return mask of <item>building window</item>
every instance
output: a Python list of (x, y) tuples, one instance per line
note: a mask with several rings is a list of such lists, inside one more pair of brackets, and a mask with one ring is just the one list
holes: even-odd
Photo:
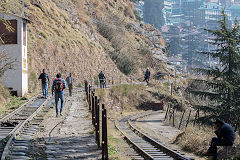
[(23, 23), (23, 45), (26, 46), (26, 39), (27, 35), (26, 37), (27, 30), (26, 32), (27, 28), (26, 23)]
[[(4, 43), (5, 44), (17, 44), (17, 20), (9, 20), (5, 22), (4, 21), (0, 21), (0, 36)], [(7, 29), (5, 24), (6, 22), (9, 23), (10, 30), (8, 29)]]

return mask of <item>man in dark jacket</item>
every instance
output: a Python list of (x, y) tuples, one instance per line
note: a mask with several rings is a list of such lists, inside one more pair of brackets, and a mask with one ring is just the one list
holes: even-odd
[(150, 78), (150, 74), (151, 74), (149, 69), (148, 67), (145, 73), (145, 75), (144, 79), (145, 77), (144, 82), (145, 80), (148, 84)]
[(64, 105), (64, 89), (66, 88), (66, 84), (65, 80), (61, 78), (61, 74), (59, 72), (56, 76), (56, 79), (54, 79), (52, 87), (52, 95), (54, 96), (55, 93), (56, 112), (56, 117), (58, 117), (58, 112), (59, 108), (58, 110), (59, 106), (58, 108), (59, 105), (58, 104), (60, 98), (61, 102), (60, 114), (62, 117), (62, 113)]
[(104, 88), (105, 87), (104, 82), (106, 77), (105, 76), (103, 72), (102, 71), (100, 72), (98, 77), (99, 77), (100, 84), (100, 88)]
[(44, 98), (47, 98), (48, 93), (48, 89), (49, 77), (47, 73), (46, 74), (45, 69), (43, 69), (43, 73), (41, 73), (38, 79), (40, 80), (41, 78), (42, 84), (42, 90)]
[(233, 127), (228, 124), (218, 119), (217, 119), (214, 126), (216, 130), (215, 133), (218, 136), (212, 138), (211, 144), (206, 154), (208, 156), (213, 156), (213, 159), (216, 160), (217, 160), (217, 146), (232, 146), (234, 143), (235, 137), (235, 133)]

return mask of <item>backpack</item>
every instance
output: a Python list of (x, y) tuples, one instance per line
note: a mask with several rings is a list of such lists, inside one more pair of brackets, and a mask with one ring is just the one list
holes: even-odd
[(55, 81), (55, 90), (58, 91), (63, 91), (63, 87), (64, 85), (62, 81), (62, 80), (57, 78)]

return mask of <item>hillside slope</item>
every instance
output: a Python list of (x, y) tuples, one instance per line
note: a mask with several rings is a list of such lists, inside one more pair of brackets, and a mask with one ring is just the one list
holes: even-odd
[[(30, 92), (38, 87), (37, 78), (43, 68), (46, 68), (52, 79), (57, 72), (61, 72), (65, 78), (71, 71), (78, 83), (82, 83), (84, 79), (93, 79), (102, 70), (105, 72), (107, 77), (113, 77), (118, 79), (120, 76), (127, 80), (127, 75), (131, 75), (139, 78), (147, 67), (151, 67), (153, 72), (161, 70), (165, 71), (165, 65), (161, 59), (157, 59), (152, 55), (162, 55), (164, 51), (164, 43), (161, 38), (161, 34), (156, 29), (149, 25), (140, 25), (135, 18), (135, 8), (134, 3), (129, 0), (39, 0), (25, 0), (25, 16), (33, 22), (28, 25), (28, 37), (29, 75)], [(1, 1), (1, 9), (18, 15), (21, 7), (20, 2), (9, 0), (6, 6)]]

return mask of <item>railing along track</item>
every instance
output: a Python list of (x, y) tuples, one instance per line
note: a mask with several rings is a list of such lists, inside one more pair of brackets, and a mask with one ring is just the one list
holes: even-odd
[(134, 121), (139, 118), (142, 117), (152, 114), (156, 114), (156, 112), (146, 112), (144, 113), (135, 115), (131, 117), (129, 116), (124, 118), (120, 120), (116, 120), (115, 123), (116, 128), (124, 135), (124, 139), (133, 146), (133, 148), (140, 154), (137, 156), (133, 156), (133, 159), (140, 160), (140, 159), (155, 160), (168, 160), (172, 159), (183, 160), (192, 160), (192, 158), (187, 157), (177, 151), (172, 149), (168, 147), (142, 132), (136, 127), (135, 126), (132, 121)]

